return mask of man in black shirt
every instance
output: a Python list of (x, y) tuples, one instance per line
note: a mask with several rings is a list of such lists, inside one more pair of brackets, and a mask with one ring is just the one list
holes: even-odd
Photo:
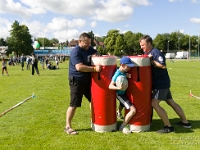
[(161, 129), (156, 132), (161, 133), (167, 133), (174, 132), (174, 128), (171, 125), (166, 112), (160, 105), (161, 100), (164, 100), (168, 105), (172, 107), (179, 117), (180, 117), (181, 121), (175, 124), (182, 126), (186, 128), (191, 128), (191, 125), (187, 120), (182, 109), (173, 99), (170, 90), (170, 77), (169, 77), (166, 65), (166, 59), (162, 52), (161, 52), (157, 49), (153, 47), (152, 43), (152, 39), (148, 34), (140, 39), (140, 44), (141, 48), (145, 54), (149, 56), (152, 66), (152, 91), (153, 89), (152, 98), (152, 107), (154, 108), (158, 115), (162, 120), (164, 124), (164, 128)]

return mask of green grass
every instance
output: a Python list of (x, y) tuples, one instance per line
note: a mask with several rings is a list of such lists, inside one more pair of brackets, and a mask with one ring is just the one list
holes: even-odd
[[(162, 122), (155, 112), (154, 113), (153, 125), (150, 132), (134, 133), (130, 135), (126, 135), (120, 132), (97, 133), (91, 129), (90, 122), (90, 114), (89, 105), (85, 97), (83, 100), (82, 107), (78, 108), (72, 124), (74, 129), (78, 131), (79, 135), (75, 136), (71, 136), (64, 133), (66, 111), (69, 105), (68, 67), (68, 62), (60, 63), (60, 70), (42, 70), (40, 65), (39, 69), (41, 76), (30, 76), (32, 71), (21, 71), (20, 66), (8, 66), (8, 71), (10, 76), (0, 76), (0, 113), (6, 110), (35, 93), (36, 97), (29, 100), (0, 118), (0, 149), (3, 150), (42, 150), (74, 150), (78, 149), (85, 150), (109, 150), (136, 149), (147, 150), (151, 149), (162, 150), (168, 150), (199, 149), (200, 143), (200, 100), (188, 96), (190, 89), (195, 96), (200, 96), (200, 61), (186, 61), (177, 61), (174, 63), (168, 62), (168, 69), (171, 80), (171, 91), (176, 102), (182, 106), (188, 119), (193, 125), (192, 129), (187, 129), (180, 127), (175, 127), (175, 133), (165, 134), (162, 135), (155, 132), (164, 126)], [(173, 110), (164, 103), (161, 104), (166, 110), (172, 124), (180, 120)]]

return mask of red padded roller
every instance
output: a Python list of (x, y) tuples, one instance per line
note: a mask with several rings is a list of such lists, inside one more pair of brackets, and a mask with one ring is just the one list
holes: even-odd
[(101, 57), (92, 57), (92, 65), (101, 65), (103, 70), (99, 73), (93, 72), (91, 76), (92, 83), (91, 83), (92, 103), (91, 102), (92, 110), (91, 108), (92, 114), (92, 129), (98, 132), (105, 132), (112, 131), (116, 130), (116, 92), (115, 90), (111, 90), (108, 88), (111, 81), (111, 79), (117, 67), (117, 58), (113, 56), (105, 56)]
[[(129, 70), (130, 75), (131, 73), (131, 77), (132, 78), (128, 79), (129, 86), (126, 92), (126, 95), (134, 105), (136, 107), (136, 111), (137, 111), (133, 118), (129, 121), (130, 128), (133, 132), (137, 132), (148, 131), (150, 128), (152, 110), (151, 105), (151, 97), (152, 81), (151, 66), (149, 58), (146, 56), (129, 56), (135, 65), (134, 67)], [(127, 113), (127, 110), (124, 112)]]

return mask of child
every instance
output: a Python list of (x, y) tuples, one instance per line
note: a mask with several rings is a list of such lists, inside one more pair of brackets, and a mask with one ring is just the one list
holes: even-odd
[(5, 69), (6, 73), (8, 77), (8, 73), (5, 59), (3, 57), (2, 59), (2, 76), (4, 75), (4, 71)]
[(131, 75), (127, 73), (126, 72), (131, 68), (129, 67), (133, 67), (134, 65), (129, 57), (123, 56), (120, 61), (120, 65), (118, 69), (116, 71), (113, 77), (112, 78), (111, 82), (109, 86), (109, 89), (116, 90), (117, 98), (120, 102), (122, 106), (122, 103), (124, 107), (129, 110), (129, 111), (125, 117), (124, 120), (119, 129), (121, 131), (125, 134), (127, 134), (132, 133), (127, 125), (130, 120), (134, 115), (136, 113), (136, 109), (132, 103), (129, 101), (125, 95), (126, 89), (128, 87), (121, 87), (123, 86), (117, 87), (116, 84), (116, 80), (119, 75), (127, 76)]
[(120, 119), (124, 119), (124, 118), (121, 112), (122, 112), (124, 105), (120, 102), (119, 106), (118, 107), (117, 113), (115, 114), (117, 114), (117, 118)]

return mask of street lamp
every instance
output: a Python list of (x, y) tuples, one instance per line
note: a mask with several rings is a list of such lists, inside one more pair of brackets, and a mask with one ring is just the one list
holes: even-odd
[(199, 34), (198, 36), (198, 59), (199, 57)]
[(190, 34), (189, 37), (189, 57), (188, 58), (192, 57), (191, 56), (190, 49)]
[(44, 41), (44, 37), (43, 40), (43, 49), (45, 49)]
[(168, 41), (167, 52), (169, 52), (169, 44), (170, 40)]
[(180, 51), (180, 42), (179, 44), (180, 37), (178, 37), (178, 51)]

